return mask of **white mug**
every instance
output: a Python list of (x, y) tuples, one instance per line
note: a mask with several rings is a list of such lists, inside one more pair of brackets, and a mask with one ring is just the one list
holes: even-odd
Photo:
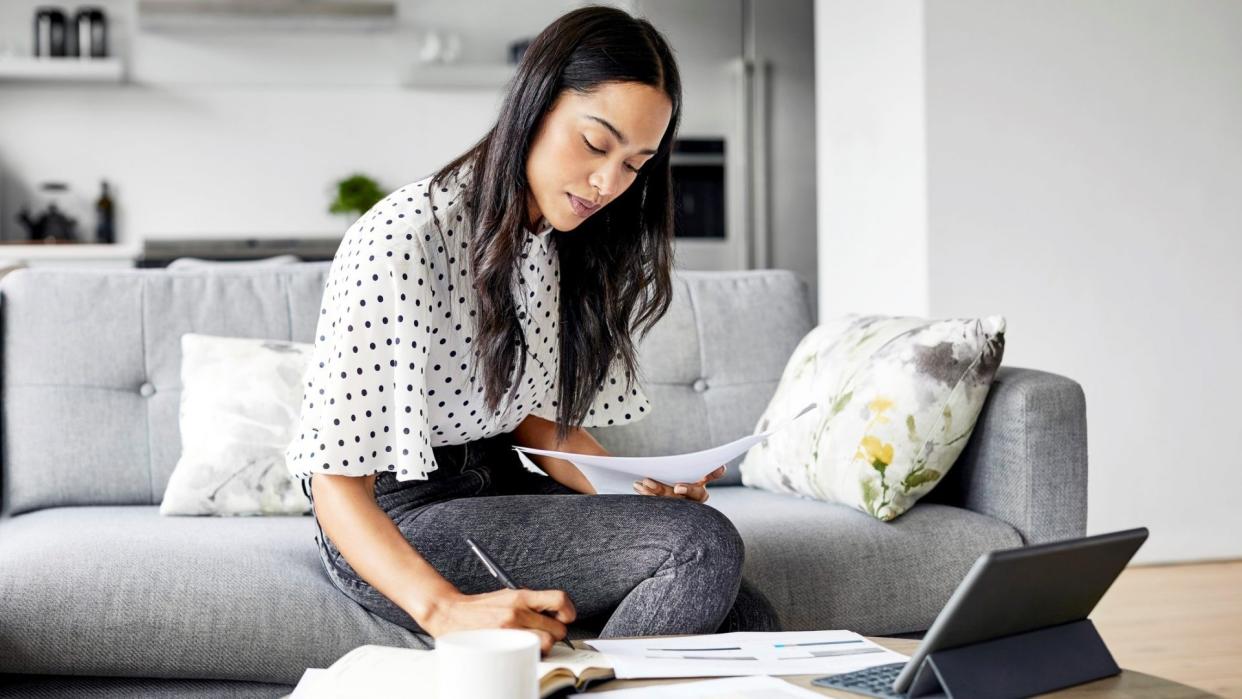
[(447, 633), (435, 639), (436, 699), (538, 699), (538, 682), (537, 669), (540, 656), (540, 639), (534, 632), (520, 629), (484, 629)]

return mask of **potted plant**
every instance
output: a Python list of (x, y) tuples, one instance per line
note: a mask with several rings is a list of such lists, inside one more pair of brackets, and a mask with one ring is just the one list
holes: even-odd
[(330, 213), (347, 215), (347, 226), (380, 201), (385, 195), (375, 180), (361, 173), (356, 173), (336, 183), (336, 196), (329, 208)]

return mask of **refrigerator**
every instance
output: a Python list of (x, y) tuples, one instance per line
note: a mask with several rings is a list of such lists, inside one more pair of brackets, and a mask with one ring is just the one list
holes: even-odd
[(685, 269), (792, 269), (814, 289), (816, 270), (815, 105), (813, 0), (636, 0), (629, 5), (632, 13), (648, 18), (672, 45), (681, 73), (684, 103), (679, 137), (685, 139), (721, 139), (724, 143), (724, 229), (719, 237), (678, 238), (677, 265)]

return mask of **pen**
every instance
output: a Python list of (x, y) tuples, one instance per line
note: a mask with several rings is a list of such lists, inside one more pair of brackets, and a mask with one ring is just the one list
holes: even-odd
[[(482, 562), (491, 574), (509, 589), (519, 589), (500, 566), (493, 561), (483, 550), (483, 549), (470, 538), (466, 537), (466, 541), (474, 553)], [(566, 638), (561, 640), (571, 651), (575, 649)]]

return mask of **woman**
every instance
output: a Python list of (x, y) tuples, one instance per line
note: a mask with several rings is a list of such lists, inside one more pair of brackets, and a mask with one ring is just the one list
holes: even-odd
[[(584, 426), (620, 425), (643, 418), (651, 409), (638, 380), (634, 333), (646, 334), (671, 303), (672, 227), (669, 156), (682, 109), (678, 71), (666, 41), (649, 23), (609, 7), (585, 7), (563, 15), (533, 40), (521, 61), (496, 124), (479, 143), (435, 174), (391, 193), (350, 227), (330, 267), (301, 414), (301, 427), (287, 454), (291, 471), (302, 479), (321, 530), (320, 553), (330, 578), (342, 592), (384, 619), (433, 637), (456, 629), (522, 627), (538, 633), (545, 653), (575, 620), (608, 637), (776, 628), (771, 604), (740, 580), (743, 544), (728, 519), (706, 504), (706, 482), (723, 474), (723, 466), (697, 483), (636, 482), (635, 491), (650, 498), (597, 494), (572, 462), (533, 456), (547, 476), (524, 468), (512, 445), (606, 455)], [(504, 590), (467, 548), (466, 536), (478, 541), (523, 590)]]

